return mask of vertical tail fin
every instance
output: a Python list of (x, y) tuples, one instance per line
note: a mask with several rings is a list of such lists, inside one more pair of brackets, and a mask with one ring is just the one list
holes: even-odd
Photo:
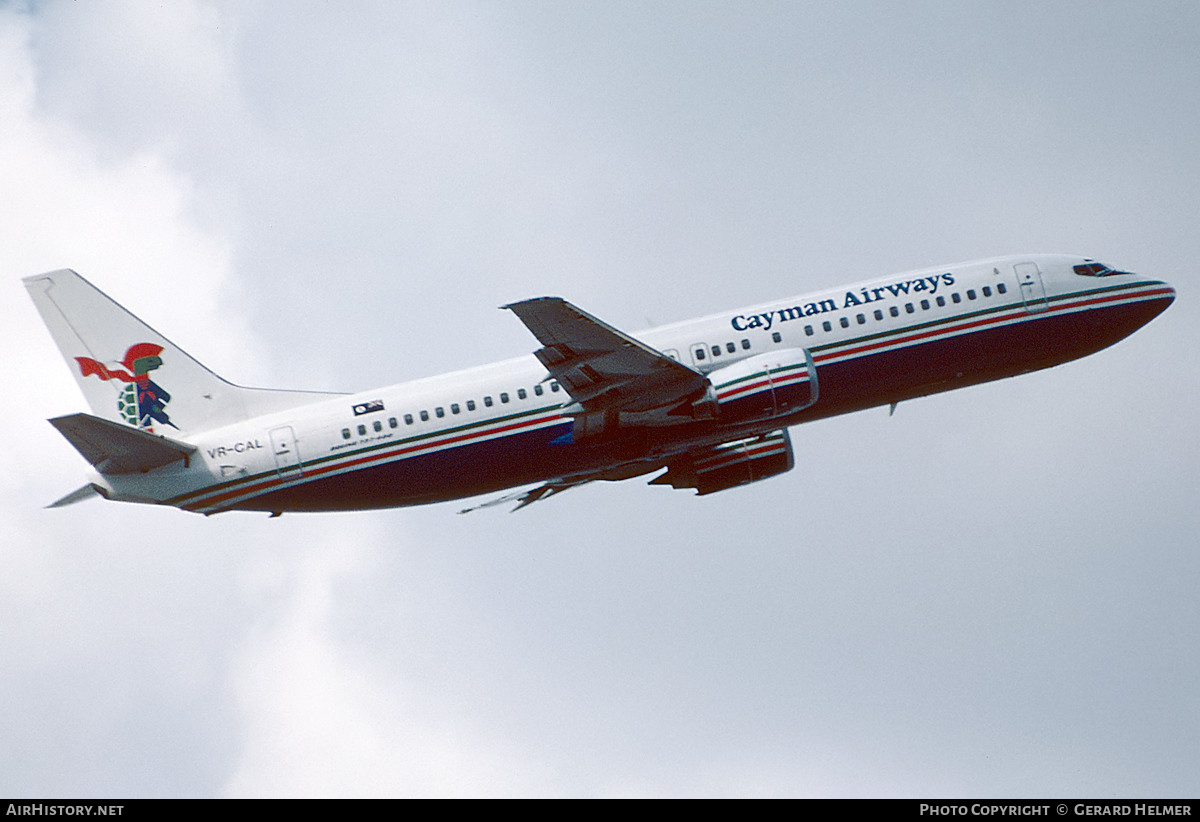
[(219, 377), (73, 271), (66, 269), (24, 279), (25, 285), (95, 415), (151, 432), (178, 436), (184, 432), (199, 432), (256, 416), (317, 401), (328, 395), (305, 392), (270, 391), (236, 386)]

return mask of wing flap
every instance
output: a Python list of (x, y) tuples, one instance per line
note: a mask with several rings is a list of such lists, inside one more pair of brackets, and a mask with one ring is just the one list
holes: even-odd
[(636, 460), (599, 470), (557, 478), (531, 488), (510, 493), (459, 511), (458, 513), (463, 514), (515, 501), (514, 512), (534, 503), (575, 487), (595, 481), (619, 481), (646, 474), (663, 468), (665, 464), (660, 458), (648, 460)]
[(588, 478), (575, 481), (552, 481), (539, 486), (507, 494), (461, 510), (457, 513), (463, 514), (513, 502), (517, 503), (510, 511), (515, 512), (533, 503), (590, 481)]
[(194, 446), (145, 432), (119, 423), (82, 413), (78, 413), (48, 420), (99, 472), (107, 474), (122, 474), (144, 472), (181, 460), (186, 460), (197, 450)]

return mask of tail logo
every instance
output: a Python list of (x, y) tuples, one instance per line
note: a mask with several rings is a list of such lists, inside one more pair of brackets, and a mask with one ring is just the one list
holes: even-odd
[(127, 384), (117, 400), (118, 411), (127, 423), (152, 432), (155, 421), (176, 428), (164, 410), (170, 399), (170, 395), (149, 378), (149, 373), (163, 365), (160, 355), (164, 347), (150, 343), (138, 343), (130, 347), (119, 364), (125, 368), (110, 367), (96, 360), (86, 357), (75, 357), (84, 378), (95, 375), (102, 380), (119, 380)]

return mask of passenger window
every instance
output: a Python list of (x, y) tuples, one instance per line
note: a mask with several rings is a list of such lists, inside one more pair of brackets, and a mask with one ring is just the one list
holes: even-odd
[(875, 320), (880, 321), (884, 319), (884, 316), (882, 311), (876, 308), (873, 313)]
[(922, 310), (929, 310), (930, 304), (927, 299), (923, 299), (920, 303)]
[(911, 303), (905, 303), (905, 312), (911, 314), (915, 312), (914, 305)]
[(966, 291), (968, 300), (976, 300), (976, 295), (973, 289)]
[(523, 400), (527, 398), (527, 394), (526, 389), (522, 388), (517, 391), (518, 398)]
[(439, 418), (444, 418), (445, 414), (444, 408), (439, 406), (435, 408), (435, 415)]
[(999, 294), (1005, 294), (1007, 290), (1005, 283), (998, 283), (997, 286), (997, 290)]
[(772, 338), (775, 343), (779, 343), (782, 341), (781, 334), (778, 332), (772, 332)]
[(894, 306), (890, 306), (889, 309), (890, 316), (894, 318), (899, 316), (899, 312), (898, 307)]
[(705, 349), (701, 347), (694, 348), (694, 358), (698, 361), (702, 361), (705, 359), (706, 355)]
[(507, 392), (501, 392), (499, 396), (501, 403), (508, 403), (510, 398)]
[(489, 393), (489, 395), (483, 398), (483, 404), (490, 408), (492, 407), (492, 397)]
[(748, 350), (752, 347), (749, 339), (743, 338), (741, 341), (741, 346), (743, 350)]
[(393, 429), (398, 428), (398, 420), (394, 417), (389, 417), (389, 427)]
[(378, 433), (382, 431), (383, 427), (382, 422), (376, 419), (373, 424), (374, 431)]
[(357, 427), (358, 432), (360, 436), (366, 435), (367, 431), (366, 426), (360, 423)]
[(551, 392), (558, 392), (560, 388), (558, 382), (553, 380), (550, 384)]
[(348, 427), (341, 430), (343, 439), (348, 440), (351, 438), (351, 431)]
[(539, 383), (534, 386), (534, 391), (536, 396), (542, 396), (544, 392), (543, 386)]
[(991, 288), (988, 286), (986, 286), (981, 289), (983, 297), (991, 297)]
[(946, 303), (944, 296), (936, 296), (936, 302), (939, 307), (944, 307)]
[(420, 418), (423, 422), (429, 420), (429, 414), (427, 410), (421, 410), (420, 413)]
[(732, 354), (736, 352), (736, 346), (734, 342), (726, 342), (726, 349), (728, 353)]
[(476, 411), (476, 404), (474, 400), (468, 400), (466, 404), (468, 411)]
[(825, 332), (830, 332), (832, 329), (831, 323), (828, 321), (823, 321), (822, 327)]
[(958, 292), (954, 292), (951, 296), (952, 301), (956, 304), (961, 303), (961, 297)]
[(806, 336), (813, 336), (814, 330), (811, 325), (806, 325), (804, 329)]
[(721, 353), (720, 346), (716, 345), (712, 345), (711, 349), (713, 357), (718, 357)]
[(455, 403), (451, 403), (451, 414), (459, 414), (461, 410), (459, 404)]
[(412, 414), (404, 414), (404, 420), (406, 425), (410, 425), (414, 424), (414, 419)]

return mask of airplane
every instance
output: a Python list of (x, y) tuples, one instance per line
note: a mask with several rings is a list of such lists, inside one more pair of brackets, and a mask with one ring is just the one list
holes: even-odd
[(237, 386), (216, 375), (69, 268), (24, 279), (25, 285), (92, 410), (48, 420), (95, 468), (87, 484), (47, 507), (61, 507), (91, 497), (171, 506), (208, 515), (227, 511), (314, 512), (390, 508), (511, 492), (463, 511), (507, 502), (519, 508), (589, 482), (655, 475), (648, 482), (707, 495), (782, 474), (796, 464), (787, 428), (809, 421), (899, 402), (1054, 366), (1105, 349), (1146, 324), (1174, 302), (1172, 286), (1079, 256), (1040, 254), (996, 258), (909, 272), (628, 334), (558, 297), (539, 297), (506, 304), (541, 344), (531, 355), (353, 394), (269, 390)]

